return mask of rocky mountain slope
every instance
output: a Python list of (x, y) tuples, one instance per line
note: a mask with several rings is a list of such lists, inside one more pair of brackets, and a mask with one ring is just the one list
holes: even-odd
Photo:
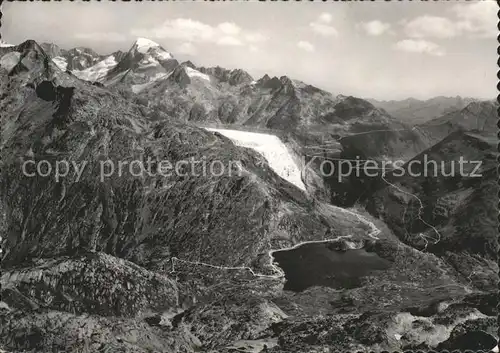
[[(451, 211), (454, 220), (441, 225), (464, 229), (429, 251), (401, 236), (392, 210), (378, 209), (378, 200), (390, 207), (383, 189), (373, 196), (373, 211), (387, 219), (387, 225), (359, 208), (348, 210), (320, 201), (276, 174), (261, 155), (250, 148), (239, 147), (222, 135), (195, 125), (207, 119), (187, 119), (183, 114), (195, 108), (180, 104), (178, 115), (141, 100), (142, 93), (185, 85), (179, 93), (204, 96), (203, 104), (216, 101), (221, 87), (234, 87), (234, 97), (244, 102), (265, 95), (252, 123), (242, 119), (239, 125), (274, 126), (288, 116), (292, 127), (311, 126), (310, 134), (290, 133), (295, 142), (324, 135), (313, 127), (326, 121), (353, 120), (392, 124), (393, 120), (352, 97), (335, 97), (283, 79), (268, 78), (254, 83), (242, 72), (197, 68), (189, 62), (178, 65), (171, 71), (162, 47), (136, 45), (126, 56), (134, 69), (123, 70), (119, 63), (105, 76), (115, 80), (109, 86), (84, 80), (59, 68), (36, 42), (28, 41), (17, 46), (0, 48), (1, 169), (0, 230), (2, 237), (2, 298), (0, 304), (0, 348), (11, 352), (94, 351), (145, 352), (309, 352), (335, 350), (393, 350), (462, 347), (464, 341), (490, 350), (496, 339), (496, 291), (491, 275), (495, 271), (492, 252), (470, 247), (462, 214), (484, 200), (484, 209), (476, 208), (477, 218), (488, 210), (492, 179), (484, 178), (478, 192), (463, 179), (452, 189), (469, 201)], [(305, 241), (336, 239), (328, 244), (332, 253), (358, 248), (384, 259), (388, 267), (356, 278), (354, 287), (343, 289), (317, 285), (298, 292), (284, 290), (287, 275), (275, 265), (270, 250), (285, 249)], [(162, 160), (176, 165), (184, 161), (222, 162), (230, 172), (219, 175), (204, 172), (202, 164), (182, 163), (176, 173), (157, 173)], [(489, 147), (472, 135), (463, 135), (454, 143), (467, 145), (470, 157), (486, 156)], [(134, 85), (145, 84), (163, 69), (169, 76), (152, 83), (131, 100)], [(491, 224), (484, 221), (476, 237), (492, 242)], [(56, 177), (53, 170), (67, 160), (67, 174)], [(311, 116), (282, 111), (283, 107), (298, 107)], [(330, 113), (325, 116), (313, 112), (319, 106), (301, 107), (314, 102)], [(284, 104), (288, 94), (299, 103)], [(474, 265), (475, 275), (460, 267)], [(253, 91), (241, 99), (243, 86)], [(133, 167), (142, 163), (152, 167), (148, 170)], [(190, 101), (177, 92), (176, 99)], [(44, 161), (39, 172), (32, 168)], [(455, 251), (451, 243), (462, 244)]]
[[(365, 131), (352, 133), (340, 138), (334, 143), (325, 144), (310, 148), (305, 148), (306, 154), (312, 155), (310, 160), (317, 159), (309, 163), (312, 174), (319, 170), (321, 163), (326, 160), (334, 164), (336, 172), (322, 181), (321, 188), (328, 191), (321, 196), (327, 199), (333, 196), (333, 202), (337, 204), (350, 205), (357, 200), (362, 199), (376, 187), (380, 180), (379, 176), (375, 178), (365, 175), (363, 168), (359, 168), (355, 163), (364, 163), (368, 160), (376, 162), (375, 167), (388, 171), (387, 167), (383, 167), (385, 162), (390, 163), (398, 162), (400, 167), (414, 157), (435, 148), (441, 141), (459, 131), (477, 135), (488, 143), (493, 144), (497, 143), (496, 128), (498, 103), (493, 101), (472, 102), (464, 109), (450, 113), (411, 128), (406, 125), (399, 125), (395, 124), (383, 127), (374, 126), (370, 129), (366, 122), (363, 126)], [(344, 172), (350, 168), (362, 171), (347, 178), (339, 178), (339, 170)], [(460, 157), (457, 155), (452, 155), (449, 160)], [(356, 162), (357, 159), (364, 162)]]
[[(442, 141), (414, 158), (405, 165), (406, 175), (401, 176), (395, 171), (385, 176), (385, 185), (371, 197), (369, 208), (372, 213), (382, 218), (402, 241), (418, 249), (424, 249), (449, 259), (454, 266), (478, 286), (495, 286), (497, 279), (497, 244), (495, 196), (498, 192), (496, 169), (496, 141), (485, 139), (480, 135), (459, 131), (451, 134)], [(464, 161), (460, 167), (460, 159)]]
[(74, 48), (67, 50), (61, 48), (55, 44), (51, 43), (41, 43), (40, 46), (44, 51), (61, 70), (68, 70), (74, 72), (79, 72), (95, 65), (110, 56), (113, 56), (119, 60), (123, 57), (124, 53), (120, 51), (114, 53), (110, 55), (100, 55), (90, 48), (80, 47)]
[(431, 145), (440, 141), (450, 134), (458, 130), (473, 132), (480, 134), (484, 136), (496, 137), (497, 127), (497, 115), (498, 103), (494, 101), (484, 101), (480, 102), (474, 102), (469, 104), (463, 109), (452, 112), (417, 126), (418, 130), (422, 132)]
[[(156, 261), (153, 252), (160, 253), (167, 251), (186, 258), (238, 265), (248, 265), (252, 256), (266, 250), (276, 236), (284, 242), (305, 240), (315, 234), (314, 227), (321, 234), (335, 225), (325, 219), (331, 211), (327, 208), (318, 210), (316, 222), (310, 216), (314, 208), (303, 192), (277, 176), (269, 167), (257, 168), (257, 163), (262, 164), (262, 157), (248, 149), (242, 150), (220, 135), (174, 121), (149, 122), (147, 111), (136, 105), (127, 103), (118, 96), (102, 88), (88, 84), (60, 71), (48, 61), (36, 43), (26, 43), (15, 50), (22, 50), (20, 61), (11, 71), (5, 87), (4, 110), (12, 113), (5, 116), (2, 138), (3, 161), (7, 171), (11, 171), (3, 181), (10, 205), (8, 234), (25, 234), (20, 238), (7, 236), (8, 248), (4, 255), (4, 263), (14, 265), (26, 257), (59, 255), (83, 246), (96, 250), (102, 250), (144, 264)], [(154, 173), (134, 179), (134, 170), (126, 169), (122, 178), (109, 178), (101, 182), (96, 176), (101, 160), (117, 162), (124, 158), (145, 161), (148, 157), (155, 163), (166, 159), (172, 163), (186, 159), (203, 160), (220, 160), (229, 170), (219, 178), (202, 174), (194, 179), (174, 174), (171, 180)], [(55, 184), (45, 177), (21, 177), (22, 164), (18, 157), (35, 161), (43, 157), (54, 163), (62, 157), (87, 164), (77, 183), (75, 176)], [(247, 228), (250, 234), (241, 239), (246, 245), (240, 247), (248, 256), (232, 251), (233, 259), (215, 246), (219, 233), (227, 247), (234, 244), (228, 236), (242, 237), (242, 230)], [(104, 221), (103, 228), (94, 228), (94, 219)], [(283, 239), (282, 232), (289, 228), (297, 230)], [(47, 240), (37, 246), (33, 244), (40, 236)], [(27, 191), (38, 203), (22, 196)], [(77, 215), (61, 215), (81, 208)], [(236, 158), (239, 164), (230, 164), (231, 158)], [(58, 192), (61, 198), (51, 197)], [(182, 214), (182, 221), (175, 218)]]
[(117, 65), (118, 62), (121, 61), (125, 54), (120, 51), (115, 52), (109, 55), (101, 55), (89, 48), (79, 47), (68, 50), (63, 49), (52, 43), (41, 43), (40, 46), (46, 54), (60, 69), (64, 71), (68, 70), (73, 74), (86, 81), (97, 81), (111, 68)]

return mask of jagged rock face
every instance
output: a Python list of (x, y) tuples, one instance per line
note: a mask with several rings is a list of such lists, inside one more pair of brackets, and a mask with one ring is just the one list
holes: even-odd
[[(249, 74), (242, 70), (227, 70), (219, 67), (198, 69), (190, 62), (180, 64), (158, 44), (141, 39), (136, 42), (125, 56), (105, 75), (98, 79), (107, 86), (114, 87), (127, 97), (147, 104), (175, 119), (182, 121), (194, 120), (198, 122), (236, 124), (285, 130), (292, 130), (302, 126), (329, 124), (322, 117), (332, 111), (338, 100), (328, 93), (300, 82), (293, 81), (285, 76), (278, 78), (263, 78), (255, 83)], [(130, 90), (136, 95), (132, 97)]]
[(222, 82), (226, 82), (233, 86), (247, 83), (251, 83), (253, 80), (252, 76), (243, 70), (239, 69), (230, 70), (217, 66), (218, 67), (204, 68), (199, 68), (200, 71), (209, 75), (215, 77)]
[(46, 54), (58, 68), (64, 71), (70, 72), (79, 78), (86, 81), (95, 82), (104, 78), (127, 54), (121, 51), (117, 51), (107, 55), (101, 55), (89, 48), (79, 47), (68, 50), (63, 49), (52, 43), (42, 43), (40, 46)]
[(303, 127), (332, 130), (336, 130), (342, 135), (351, 130), (355, 132), (373, 128), (378, 125), (395, 129), (397, 124), (366, 101), (351, 97), (336, 97), (315, 87), (291, 79), (285, 76), (272, 78), (267, 75), (256, 81), (246, 72), (240, 69), (230, 70), (219, 67), (198, 69), (190, 62), (180, 64), (158, 44), (145, 39), (138, 39), (127, 53), (100, 58), (100, 62), (83, 70), (65, 64), (65, 68), (84, 80), (100, 82), (107, 86), (114, 87), (128, 98), (133, 94), (138, 95), (134, 99), (152, 106), (173, 118), (183, 121), (194, 120), (198, 122), (234, 124), (288, 131), (292, 131)]
[(176, 308), (179, 291), (174, 281), (166, 277), (148, 271), (132, 263), (101, 253), (92, 253), (71, 257), (59, 258), (52, 260), (42, 260), (27, 267), (25, 263), (23, 268), (3, 272), (1, 277), (2, 289), (2, 300), (11, 307), (28, 306), (32, 309), (41, 308), (69, 312), (79, 315), (85, 313), (103, 316), (110, 316), (133, 317), (154, 312), (161, 312)]
[(44, 51), (49, 57), (54, 58), (62, 55), (65, 51), (55, 44), (51, 43), (41, 43), (40, 45)]
[(82, 70), (71, 70), (71, 73), (83, 80), (100, 84), (104, 86), (101, 82), (108, 74), (110, 70), (113, 70), (122, 59), (126, 55), (122, 51), (117, 51), (105, 57), (101, 56), (99, 61), (93, 65), (86, 68)]
[(66, 52), (64, 56), (67, 60), (68, 64), (67, 69), (70, 70), (82, 70), (94, 65), (101, 60), (101, 56), (91, 49), (87, 48), (80, 47), (78, 48), (74, 48)]
[[(201, 75), (191, 76), (181, 69), (187, 65), (181, 65), (166, 79), (162, 78), (138, 92), (141, 99), (172, 117), (184, 121), (192, 120), (194, 114), (199, 122), (243, 125), (248, 127), (267, 128), (289, 132), (304, 129), (343, 136), (354, 133), (362, 133), (372, 130), (381, 130), (388, 131), (388, 135), (381, 139), (380, 134), (373, 139), (381, 146), (366, 148), (374, 155), (382, 155), (405, 149), (405, 147), (412, 145), (410, 149), (406, 148), (408, 155), (415, 154), (428, 147), (421, 139), (419, 135), (408, 126), (397, 121), (386, 113), (376, 108), (366, 101), (351, 97), (336, 97), (329, 93), (284, 76), (280, 78), (266, 76), (256, 81), (252, 81), (251, 77), (241, 70), (227, 70), (220, 68), (199, 68), (199, 72), (206, 75), (206, 79), (200, 79)], [(362, 146), (365, 141), (353, 142)]]
[[(140, 92), (140, 96), (145, 98), (151, 106), (156, 107), (170, 116), (181, 121), (191, 120), (194, 113), (199, 122), (232, 124), (243, 125), (251, 127), (261, 127), (287, 131), (297, 129), (301, 126), (319, 125), (323, 124), (322, 115), (331, 110), (338, 101), (328, 93), (322, 91), (311, 93), (310, 88), (299, 82), (293, 82), (286, 77), (270, 79), (266, 84), (250, 81), (245, 74), (234, 70), (230, 72), (214, 69), (202, 69), (185, 73), (181, 65), (167, 80), (161, 80)], [(202, 107), (202, 114), (196, 111)]]
[(44, 51), (56, 64), (61, 70), (84, 70), (94, 65), (103, 59), (103, 57), (91, 49), (83, 47), (79, 47), (68, 50), (63, 49), (52, 43), (42, 43), (41, 46)]

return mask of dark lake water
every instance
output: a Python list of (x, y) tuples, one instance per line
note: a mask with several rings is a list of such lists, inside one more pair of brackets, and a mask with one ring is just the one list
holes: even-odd
[(366, 276), (374, 271), (387, 269), (391, 266), (391, 262), (380, 257), (377, 254), (368, 252), (363, 249), (352, 249), (344, 251), (337, 250), (329, 243), (310, 243), (291, 250), (275, 251), (273, 255), (276, 263), (282, 268), (285, 273), (286, 281), (284, 289), (299, 292), (313, 286), (326, 286), (337, 289), (344, 288), (353, 288), (360, 285), (362, 277)]

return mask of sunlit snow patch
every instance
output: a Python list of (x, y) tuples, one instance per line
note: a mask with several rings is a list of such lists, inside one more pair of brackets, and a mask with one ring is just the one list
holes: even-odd
[(143, 69), (151, 67), (155, 67), (159, 66), (159, 62), (156, 59), (149, 55), (146, 55), (139, 63), (139, 69)]
[(12, 47), (15, 45), (7, 43), (1, 40), (0, 41), (0, 47)]
[(210, 79), (208, 75), (204, 74), (199, 71), (186, 66), (185, 68), (186, 72), (187, 75), (191, 78), (196, 78), (194, 77), (200, 78), (205, 80), (210, 81)]
[(159, 44), (155, 42), (145, 38), (138, 38), (135, 44), (136, 44), (137, 48), (137, 51), (141, 53), (145, 53), (150, 49), (154, 47), (159, 47)]
[(61, 70), (65, 71), (66, 69), (68, 64), (65, 58), (60, 56), (57, 56), (52, 59), (52, 60)]
[(268, 162), (270, 167), (281, 177), (303, 190), (307, 190), (301, 178), (301, 172), (287, 148), (277, 136), (268, 134), (256, 133), (243, 131), (209, 128), (206, 129), (210, 131), (216, 131), (232, 140), (235, 145), (251, 148), (265, 157)]
[(172, 55), (169, 53), (165, 51), (161, 50), (156, 53), (156, 58), (159, 60), (163, 60), (172, 59)]

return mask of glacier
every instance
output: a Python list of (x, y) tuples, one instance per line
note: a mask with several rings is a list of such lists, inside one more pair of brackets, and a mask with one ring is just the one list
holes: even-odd
[(90, 81), (97, 81), (107, 75), (109, 71), (113, 69), (118, 63), (113, 55), (111, 55), (100, 61), (94, 65), (83, 70), (73, 70), (72, 73), (79, 78), (83, 80)]
[(257, 133), (245, 131), (233, 130), (214, 128), (204, 128), (209, 131), (215, 131), (232, 140), (235, 145), (243, 147), (251, 148), (263, 156), (267, 160), (270, 167), (282, 178), (293, 184), (304, 191), (307, 191), (301, 177), (301, 170), (293, 158), (286, 146), (279, 137), (271, 134)]

